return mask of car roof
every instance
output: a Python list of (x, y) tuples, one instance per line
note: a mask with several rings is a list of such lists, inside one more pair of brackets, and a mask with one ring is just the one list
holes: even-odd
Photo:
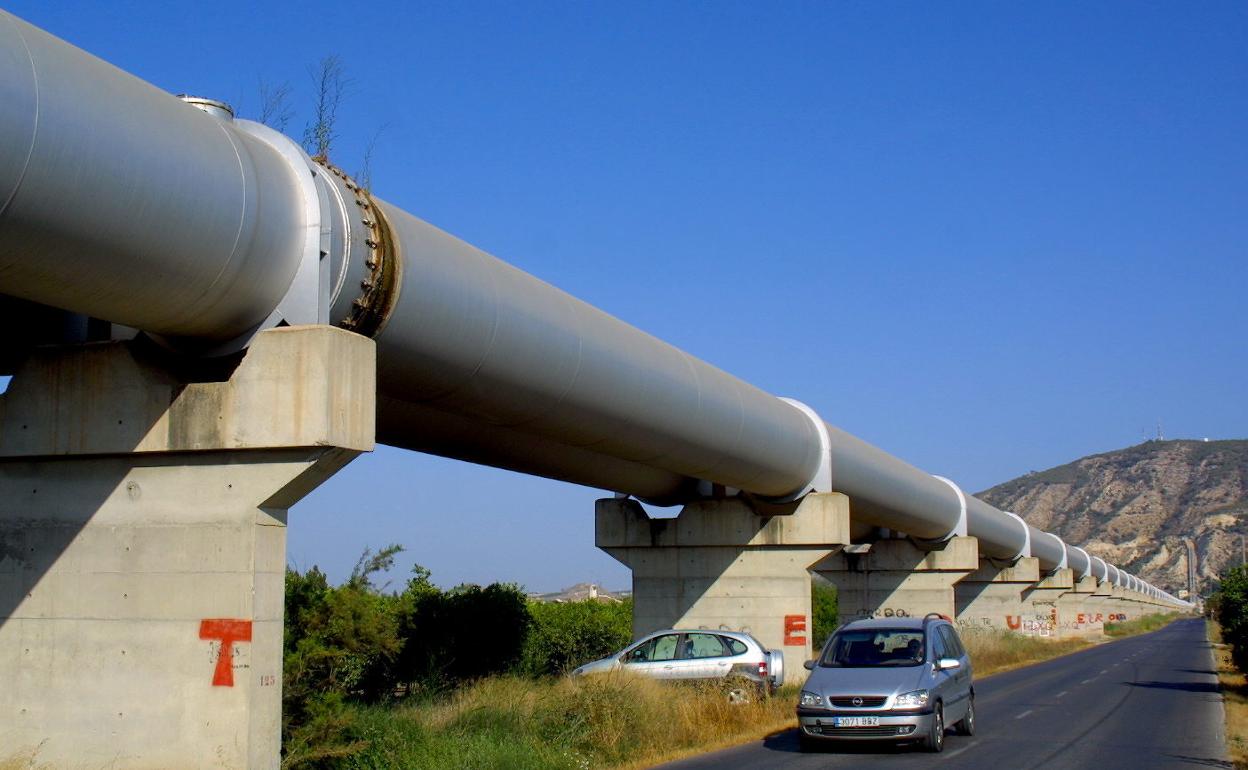
[(675, 629), (669, 628), (655, 631), (640, 638), (646, 638), (657, 635), (666, 634), (693, 633), (705, 633), (729, 636), (743, 640), (747, 639), (754, 640), (754, 637), (748, 631), (734, 631), (718, 629), (698, 628)]
[(929, 623), (948, 623), (944, 620), (935, 618), (928, 620), (906, 617), (896, 617), (892, 618), (886, 618), (855, 620), (846, 624), (841, 628), (855, 630), (886, 629), (921, 630)]

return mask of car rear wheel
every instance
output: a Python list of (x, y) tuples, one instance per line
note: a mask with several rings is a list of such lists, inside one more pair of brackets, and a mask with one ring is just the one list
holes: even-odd
[(745, 704), (762, 701), (766, 692), (765, 688), (751, 681), (743, 679), (729, 680), (726, 687), (728, 702), (734, 704)]
[(923, 742), (926, 749), (932, 752), (941, 752), (944, 747), (944, 737), (945, 727), (942, 704), (938, 702), (935, 706), (928, 734)]
[(968, 709), (962, 720), (955, 724), (955, 729), (960, 735), (970, 736), (974, 734), (975, 723), (974, 704), (974, 696), (972, 695), (969, 700)]

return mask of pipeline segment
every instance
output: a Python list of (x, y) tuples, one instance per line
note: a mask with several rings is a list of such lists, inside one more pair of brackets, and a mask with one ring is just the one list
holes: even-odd
[(694, 499), (712, 485), (772, 500), (792, 499), (812, 489), (849, 494), (854, 520), (934, 541), (964, 532), (976, 536), (985, 557), (1007, 561), (1032, 554), (1046, 571), (1066, 567), (1123, 585), (1125, 573), (817, 418), (615, 318), (373, 196), (322, 159), (311, 159), (286, 137), (202, 103), (188, 105), (0, 10), (0, 89), (7, 103), (0, 115), (0, 293), (141, 329), (169, 346), (196, 353), (236, 351), (255, 330), (278, 323), (331, 322), (375, 338), (378, 348), (378, 438), (385, 443), (611, 490), (666, 505)]

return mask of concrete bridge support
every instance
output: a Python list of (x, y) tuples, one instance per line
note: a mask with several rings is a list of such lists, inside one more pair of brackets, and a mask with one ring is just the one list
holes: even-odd
[(1135, 619), (1142, 615), (1139, 604), (1134, 600), (1130, 591), (1124, 587), (1114, 585), (1105, 603), (1108, 610), (1106, 617), (1106, 622), (1123, 622)]
[(342, 330), (318, 326), (277, 329), (261, 333), (235, 368), (209, 381), (170, 369), (154, 348), (126, 342), (39, 349), (21, 366), (0, 402), (0, 759), (31, 758), (31, 766), (158, 768), (278, 768), (279, 762), (286, 509), (360, 453), (373, 447), (375, 368), (373, 342)]
[(929, 550), (917, 546), (907, 539), (883, 539), (867, 545), (849, 547), (832, 554), (814, 569), (838, 588), (838, 605), (842, 621), (866, 617), (921, 617), (933, 611), (954, 619), (957, 611), (954, 585), (979, 568), (978, 543), (974, 537), (954, 537)]
[(1056, 637), (1058, 628), (1058, 617), (1057, 602), (1064, 595), (1073, 590), (1074, 582), (1073, 571), (1067, 567), (1054, 571), (1040, 580), (1031, 588), (1024, 592), (1024, 602), (1030, 605), (1030, 612), (1011, 625), (1011, 629), (1028, 635)]
[(849, 539), (849, 506), (844, 494), (809, 494), (781, 515), (761, 515), (740, 497), (687, 504), (675, 519), (651, 519), (638, 502), (630, 499), (602, 499), (596, 503), (596, 544), (633, 571), (634, 636), (669, 627), (746, 629), (769, 648), (784, 650), (788, 680), (805, 678), (801, 663), (811, 657), (812, 638), (810, 568)]
[(1056, 603), (1057, 609), (1057, 629), (1059, 637), (1098, 636), (1103, 633), (1103, 613), (1096, 610), (1093, 600), (1098, 583), (1094, 576), (1088, 575), (1074, 581), (1071, 591), (1059, 596)]
[(1040, 580), (1039, 559), (1025, 556), (1009, 566), (998, 566), (987, 560), (980, 559), (979, 568), (954, 585), (957, 624), (963, 633), (1004, 631), (1019, 623), (1019, 619), (1031, 613), (1031, 604), (1023, 602), (1023, 594)]
[(1107, 580), (1097, 580), (1094, 590), (1084, 600), (1088, 613), (1094, 618), (1093, 622), (1098, 623), (1103, 631), (1103, 624), (1108, 618), (1113, 605), (1112, 600), (1113, 584)]

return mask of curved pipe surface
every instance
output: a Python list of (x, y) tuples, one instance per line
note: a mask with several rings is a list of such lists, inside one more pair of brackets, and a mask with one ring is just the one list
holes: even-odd
[(152, 86), (0, 10), (0, 91), (5, 97), (0, 128), (0, 292), (160, 334), (218, 340), (233, 339), (264, 321), (286, 292), (302, 255), (302, 244), (290, 240), (304, 225), (297, 184), (287, 163), (266, 144)]

